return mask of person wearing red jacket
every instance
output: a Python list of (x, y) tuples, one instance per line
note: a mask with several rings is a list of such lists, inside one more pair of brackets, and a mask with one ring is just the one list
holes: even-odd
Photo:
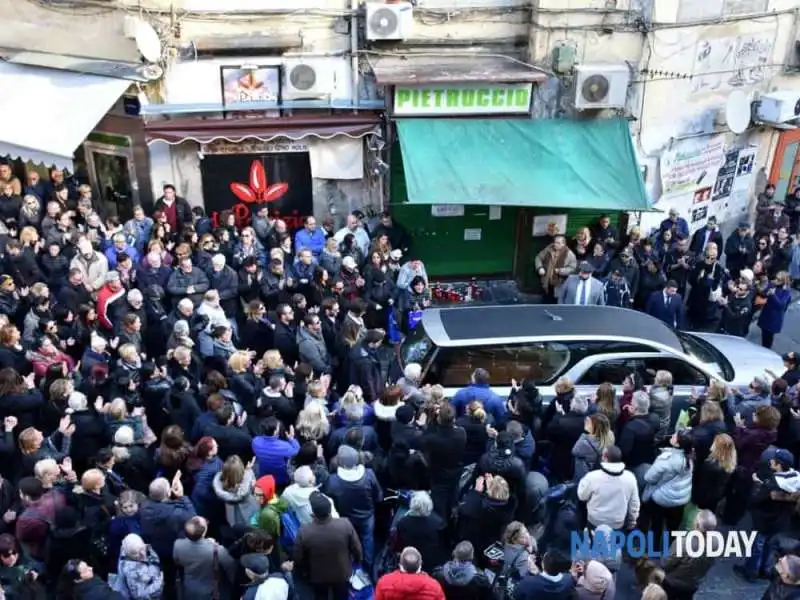
[(126, 304), (124, 300), (126, 291), (121, 282), (118, 272), (114, 271), (109, 271), (106, 277), (106, 284), (97, 292), (97, 311), (98, 321), (101, 327), (106, 331), (110, 333), (114, 331), (115, 326), (120, 320), (126, 309)]
[(400, 552), (399, 569), (385, 575), (379, 579), (376, 588), (375, 600), (406, 600), (410, 598), (417, 600), (445, 600), (444, 592), (439, 582), (428, 574), (422, 571), (422, 557), (419, 551), (413, 547), (407, 547)]

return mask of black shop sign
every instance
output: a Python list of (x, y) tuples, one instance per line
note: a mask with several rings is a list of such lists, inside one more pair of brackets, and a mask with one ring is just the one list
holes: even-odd
[(268, 206), (270, 213), (285, 221), (290, 230), (301, 228), (306, 216), (313, 214), (312, 181), (309, 157), (307, 152), (276, 153), (225, 155), (206, 155), (201, 164), (202, 183), (206, 210), (216, 227), (219, 223), (220, 213), (229, 209), (234, 213), (238, 227), (248, 225), (251, 221), (251, 214), (264, 206)]

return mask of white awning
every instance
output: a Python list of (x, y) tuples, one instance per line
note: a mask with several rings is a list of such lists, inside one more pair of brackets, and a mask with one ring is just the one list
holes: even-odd
[(0, 62), (0, 89), (5, 90), (0, 97), (0, 156), (10, 155), (14, 158), (71, 169), (75, 150), (125, 91), (132, 82), (125, 80)]

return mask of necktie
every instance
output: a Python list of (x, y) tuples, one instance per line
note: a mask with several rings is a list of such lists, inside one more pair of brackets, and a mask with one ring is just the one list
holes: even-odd
[(587, 303), (587, 295), (588, 281), (584, 279), (581, 283), (582, 288), (581, 289), (581, 293), (580, 304), (582, 305), (586, 305)]

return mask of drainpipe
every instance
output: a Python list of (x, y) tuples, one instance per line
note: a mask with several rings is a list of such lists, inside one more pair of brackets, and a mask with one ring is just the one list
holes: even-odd
[(350, 26), (350, 43), (351, 65), (351, 80), (353, 99), (352, 103), (354, 107), (353, 113), (358, 112), (359, 98), (359, 92), (358, 88), (359, 78), (358, 34), (358, 18), (359, 0), (351, 0), (350, 5), (351, 9)]

